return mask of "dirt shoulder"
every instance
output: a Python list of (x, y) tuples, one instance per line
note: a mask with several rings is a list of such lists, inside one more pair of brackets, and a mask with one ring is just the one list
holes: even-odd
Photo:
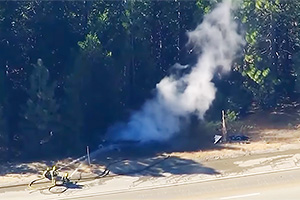
[(242, 156), (253, 154), (258, 154), (270, 152), (283, 151), (294, 149), (300, 149), (300, 114), (298, 106), (291, 105), (274, 111), (264, 112), (258, 112), (238, 121), (232, 122), (226, 122), (229, 130), (229, 134), (243, 134), (250, 137), (250, 143), (246, 143), (230, 142), (226, 144), (219, 144), (215, 146), (215, 149), (202, 150), (193, 152), (173, 152), (171, 155), (192, 159), (208, 160), (221, 159)]

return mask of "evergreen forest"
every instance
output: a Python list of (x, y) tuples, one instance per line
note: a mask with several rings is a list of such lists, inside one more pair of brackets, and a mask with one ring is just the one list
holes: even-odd
[[(121, 121), (126, 121), (135, 110), (139, 110), (146, 100), (151, 98), (158, 82), (171, 73), (175, 63), (188, 64), (194, 63), (196, 58), (191, 46), (187, 45), (188, 39), (187, 32), (195, 29), (202, 21), (205, 15), (211, 11), (220, 0), (94, 0), (92, 1), (0, 1), (0, 160), (43, 158), (50, 156), (78, 155), (83, 153), (87, 145), (95, 149), (111, 125)], [(235, 117), (243, 117), (255, 109), (264, 110), (273, 109), (284, 103), (291, 103), (299, 100), (300, 82), (298, 75), (300, 71), (300, 1), (274, 0), (244, 0), (239, 2), (233, 14), (240, 32), (244, 35), (245, 43), (241, 54), (234, 61), (231, 72), (213, 80), (217, 89), (216, 98), (204, 117), (206, 121), (220, 121), (220, 113), (222, 109)]]

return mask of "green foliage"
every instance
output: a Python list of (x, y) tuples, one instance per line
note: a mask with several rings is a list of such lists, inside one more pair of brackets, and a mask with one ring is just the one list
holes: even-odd
[(244, 87), (251, 91), (254, 99), (257, 103), (263, 107), (268, 106), (275, 106), (281, 97), (293, 97), (294, 85), (295, 78), (294, 77), (295, 68), (294, 68), (290, 59), (292, 52), (296, 53), (297, 45), (297, 36), (299, 32), (294, 26), (290, 26), (296, 21), (299, 20), (296, 13), (299, 12), (299, 3), (295, 1), (263, 0), (259, 0), (255, 1), (245, 0), (240, 11), (239, 16), (247, 31), (245, 37), (247, 44), (245, 51), (244, 64), (239, 70), (241, 74), (245, 77), (244, 83)]
[(265, 79), (270, 72), (270, 69), (269, 68), (262, 70), (255, 68), (253, 64), (250, 64), (249, 67), (249, 69), (243, 71), (243, 75), (247, 75), (251, 80), (260, 85), (262, 85), (263, 84)]
[[(187, 39), (186, 32), (195, 28), (201, 21), (204, 15), (212, 10), (220, 0), (164, 1), (100, 1), (0, 1), (0, 48), (1, 52), (0, 63), (0, 104), (5, 106), (5, 112), (0, 111), (0, 140), (28, 154), (40, 152), (74, 152), (85, 145), (96, 144), (98, 138), (102, 136), (110, 125), (119, 119), (126, 119), (132, 111), (139, 108), (145, 100), (153, 95), (151, 92), (159, 80), (167, 74), (174, 63), (192, 63), (195, 59), (190, 47), (186, 45)], [(276, 106), (282, 100), (295, 99), (300, 90), (300, 56), (299, 52), (300, 42), (300, 2), (279, 0), (243, 0), (235, 13), (235, 19), (240, 25), (240, 30), (245, 32), (246, 44), (242, 58), (236, 60), (231, 74), (219, 80), (213, 80), (218, 90), (213, 106), (206, 115), (207, 119), (219, 121), (220, 110), (227, 110), (228, 119), (235, 121), (237, 117), (247, 113), (253, 105), (263, 108)], [(39, 61), (32, 69), (32, 65), (37, 59), (39, 55), (47, 65), (48, 69)]]
[(7, 150), (8, 150), (9, 146), (9, 138), (7, 126), (7, 122), (5, 118), (4, 117), (3, 110), (3, 106), (1, 106), (0, 109), (0, 154), (3, 154), (2, 155), (2, 156), (0, 155), (0, 160), (2, 159), (1, 156), (2, 157)]
[(251, 32), (247, 32), (246, 35), (246, 42), (251, 45), (254, 45), (257, 41), (258, 32), (259, 31), (255, 30)]
[(79, 41), (78, 44), (81, 49), (85, 51), (90, 51), (94, 49), (96, 49), (101, 46), (101, 44), (96, 34), (94, 33), (95, 34), (88, 33), (90, 34), (87, 34), (85, 41)]
[(76, 79), (74, 74), (68, 76), (64, 89), (64, 100), (61, 104), (62, 106), (61, 112), (62, 114), (60, 124), (64, 133), (60, 135), (59, 140), (63, 141), (61, 153), (73, 154), (71, 153), (80, 153), (80, 150), (84, 149), (84, 143), (81, 141), (84, 136), (83, 133), (83, 127), (84, 123), (83, 114), (83, 108), (82, 104), (80, 100), (81, 97), (80, 92), (81, 92), (80, 79)]
[(234, 111), (230, 110), (227, 110), (225, 114), (226, 118), (227, 121), (230, 122), (236, 121), (238, 118), (238, 113)]
[(24, 151), (28, 156), (41, 154), (41, 150), (55, 150), (46, 145), (55, 138), (60, 134), (59, 124), (58, 105), (55, 98), (55, 90), (57, 86), (57, 82), (49, 83), (49, 73), (48, 69), (44, 66), (42, 60), (38, 58), (37, 64), (32, 65), (34, 68), (29, 78), (30, 84), (28, 90), (27, 88), (28, 99), (23, 107), (22, 118), (20, 125), (20, 129), (22, 130), (22, 135), (20, 135)]
[(295, 89), (297, 93), (300, 93), (300, 52), (298, 52), (294, 55), (293, 60), (293, 65), (295, 69), (295, 74), (296, 78)]

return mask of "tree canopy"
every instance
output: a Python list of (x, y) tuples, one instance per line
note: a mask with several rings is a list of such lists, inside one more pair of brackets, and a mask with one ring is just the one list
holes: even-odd
[[(76, 153), (86, 145), (95, 146), (111, 125), (118, 121), (127, 119), (133, 111), (139, 109), (145, 100), (150, 98), (157, 83), (172, 70), (172, 66), (177, 62), (187, 64), (196, 61), (191, 49), (187, 44), (187, 31), (193, 30), (203, 20), (203, 16), (212, 10), (219, 0), (162, 1), (144, 1), (140, 0), (112, 1), (98, 0), (96, 1), (0, 1), (0, 150), (4, 159), (7, 152), (16, 156), (34, 155), (34, 153), (49, 152), (64, 154)], [(300, 81), (298, 77), (300, 70), (300, 28), (300, 2), (280, 0), (244, 0), (235, 12), (234, 17), (245, 36), (246, 44), (240, 57), (236, 59), (229, 75), (214, 81), (218, 91), (213, 105), (205, 115), (208, 120), (219, 118), (220, 109), (224, 109), (244, 116), (251, 108), (269, 109), (283, 102), (296, 101), (300, 90)]]

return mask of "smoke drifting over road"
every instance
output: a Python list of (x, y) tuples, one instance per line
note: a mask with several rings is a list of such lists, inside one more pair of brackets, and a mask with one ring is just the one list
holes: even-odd
[(243, 45), (244, 43), (243, 37), (237, 32), (237, 24), (234, 22), (231, 14), (232, 6), (230, 1), (225, 1), (218, 5), (212, 12), (206, 15), (202, 23), (195, 30), (188, 32), (189, 44), (193, 46), (194, 52), (198, 52), (198, 56), (197, 63), (193, 66), (188, 66), (191, 68), (189, 73), (179, 77), (171, 75), (164, 78), (157, 84), (156, 95), (153, 99), (146, 101), (142, 108), (131, 116), (128, 124), (118, 125), (111, 128), (108, 134), (112, 134), (119, 139), (147, 141), (162, 141), (170, 138), (179, 132), (184, 122), (193, 114), (197, 115), (202, 120), (204, 115), (209, 108), (215, 97), (216, 89), (212, 81), (213, 77), (216, 72), (227, 73), (231, 70), (232, 61)]

